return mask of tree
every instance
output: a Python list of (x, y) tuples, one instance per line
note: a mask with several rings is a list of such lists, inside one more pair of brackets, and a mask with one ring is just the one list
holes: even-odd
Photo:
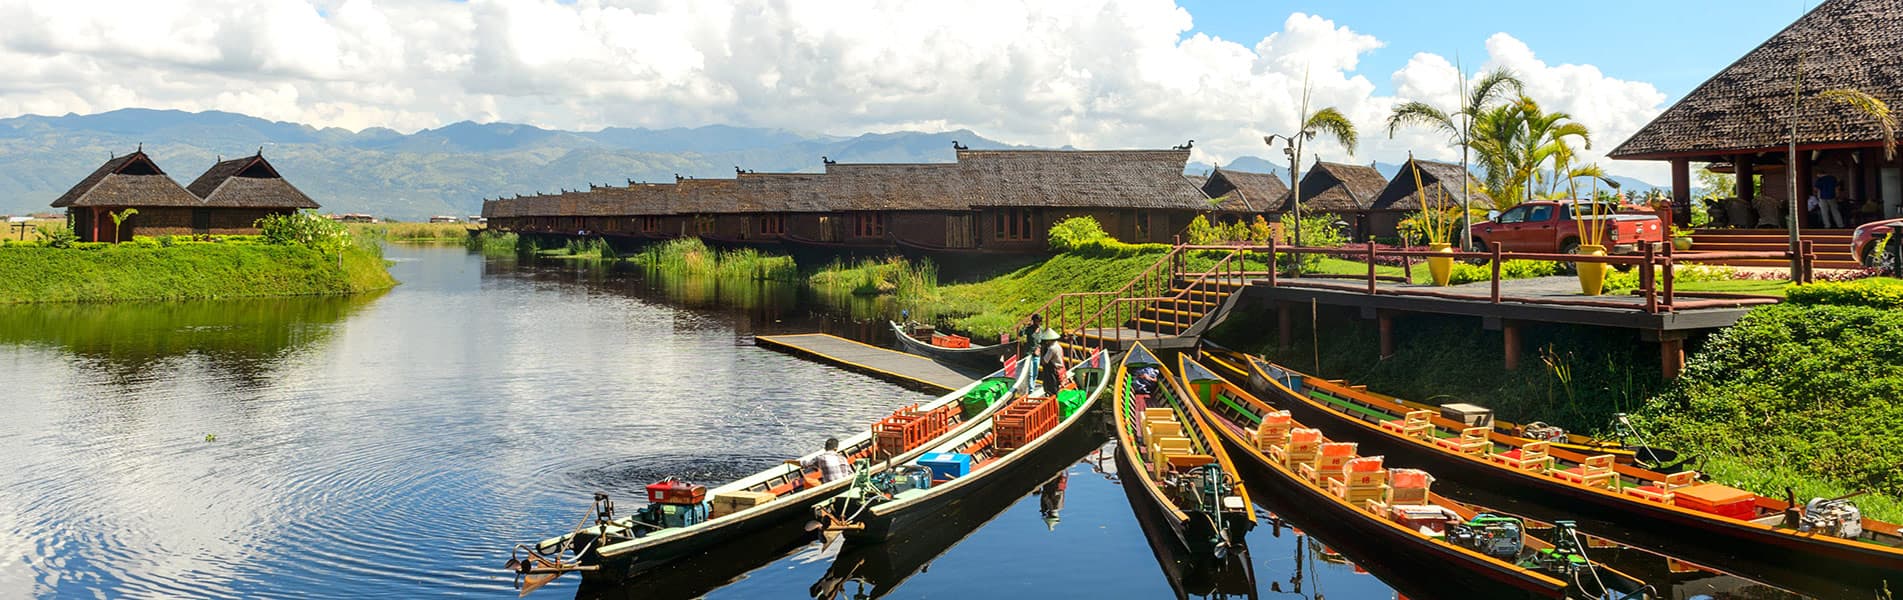
[[(1451, 140), (1462, 148), (1463, 191), (1473, 189), (1467, 175), (1471, 168), (1469, 157), (1474, 118), (1481, 112), (1500, 101), (1506, 93), (1519, 91), (1524, 85), (1510, 70), (1499, 68), (1484, 74), (1471, 89), (1467, 89), (1465, 72), (1461, 72), (1461, 106), (1450, 114), (1424, 102), (1412, 101), (1396, 106), (1387, 123), (1390, 139), (1401, 126), (1425, 126), (1448, 134)], [(1462, 227), (1462, 247), (1471, 247), (1471, 233)], [(1463, 214), (1471, 213), (1471, 208), (1463, 198)]]
[(122, 241), (121, 230), (124, 222), (132, 216), (138, 214), (137, 208), (127, 208), (123, 210), (115, 213), (109, 213), (115, 224), (114, 237), (114, 242), (118, 242)]
[(1886, 103), (1868, 93), (1853, 88), (1837, 88), (1820, 92), (1819, 97), (1850, 106), (1858, 112), (1875, 120), (1881, 132), (1884, 145), (1886, 160), (1894, 160), (1896, 156), (1898, 121)]
[[(1290, 158), (1290, 178), (1291, 210), (1294, 216), (1294, 242), (1297, 247), (1302, 245), (1302, 229), (1300, 187), (1301, 176), (1299, 168), (1306, 142), (1313, 140), (1317, 135), (1326, 134), (1337, 142), (1351, 157), (1357, 149), (1358, 133), (1352, 122), (1335, 107), (1328, 107), (1309, 112), (1311, 95), (1305, 75), (1300, 112), (1300, 126), (1296, 134), (1281, 136), (1288, 145), (1285, 150)], [(1272, 146), (1278, 135), (1272, 134), (1264, 137), (1264, 142)], [(1299, 268), (1299, 264), (1291, 268)]]
[(1576, 177), (1594, 175), (1603, 177), (1603, 173), (1568, 173), (1576, 152), (1571, 142), (1579, 139), (1587, 150), (1591, 148), (1590, 130), (1564, 112), (1545, 112), (1536, 101), (1523, 95), (1515, 101), (1484, 110), (1475, 119), (1472, 147), (1476, 162), (1487, 173), (1482, 184), (1498, 208), (1504, 210), (1543, 193), (1549, 197), (1558, 195), (1561, 183)]

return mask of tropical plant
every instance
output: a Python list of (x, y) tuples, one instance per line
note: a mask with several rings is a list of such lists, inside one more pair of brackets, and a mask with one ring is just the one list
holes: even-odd
[(1450, 211), (1455, 209), (1443, 195), (1441, 186), (1436, 186), (1433, 201), (1429, 201), (1418, 166), (1410, 151), (1408, 164), (1415, 184), (1418, 203), (1422, 208), (1419, 218), (1418, 225), (1430, 245), (1450, 245), (1453, 231), (1458, 221), (1450, 217)]
[(272, 214), (257, 220), (255, 224), (266, 242), (274, 244), (300, 244), (326, 253), (340, 252), (351, 243), (348, 232), (343, 224), (307, 211), (300, 212)]
[[(1298, 116), (1300, 121), (1299, 131), (1291, 136), (1281, 136), (1288, 146), (1291, 159), (1291, 207), (1294, 217), (1293, 241), (1296, 246), (1303, 246), (1300, 186), (1301, 177), (1300, 166), (1305, 144), (1321, 134), (1326, 134), (1333, 139), (1352, 157), (1358, 147), (1358, 133), (1352, 122), (1336, 107), (1326, 107), (1310, 112), (1311, 93), (1306, 73)], [(1264, 137), (1264, 142), (1272, 146), (1278, 135), (1272, 134)]]
[[(1447, 134), (1451, 141), (1462, 148), (1463, 191), (1474, 188), (1466, 179), (1471, 168), (1470, 155), (1474, 129), (1474, 118), (1480, 113), (1497, 104), (1510, 92), (1518, 92), (1524, 85), (1510, 70), (1500, 68), (1486, 73), (1469, 89), (1466, 84), (1466, 76), (1463, 70), (1460, 76), (1462, 105), (1450, 113), (1420, 101), (1409, 101), (1395, 107), (1388, 120), (1389, 138), (1402, 126), (1424, 126)], [(1470, 245), (1469, 233), (1463, 231), (1463, 246)]]
[(1475, 119), (1472, 146), (1476, 161), (1486, 173), (1483, 186), (1501, 211), (1538, 195), (1553, 197), (1558, 194), (1562, 182), (1574, 177), (1593, 176), (1604, 178), (1605, 174), (1597, 169), (1569, 170), (1576, 152), (1571, 142), (1581, 141), (1586, 149), (1591, 149), (1590, 131), (1565, 112), (1545, 112), (1535, 100), (1522, 95), (1516, 101), (1483, 110)]
[(1818, 97), (1849, 106), (1857, 111), (1875, 120), (1881, 132), (1884, 145), (1886, 160), (1894, 160), (1898, 144), (1897, 131), (1899, 127), (1898, 120), (1884, 101), (1860, 90), (1848, 88), (1838, 88), (1819, 92)]
[(69, 227), (60, 223), (59, 225), (40, 225), (36, 227), (36, 234), (47, 247), (58, 248), (62, 249), (71, 247), (78, 242), (78, 235)]
[(138, 214), (138, 209), (128, 207), (121, 211), (108, 213), (114, 222), (115, 226), (114, 233), (114, 240), (118, 241), (122, 240), (122, 231), (123, 223), (132, 216)]

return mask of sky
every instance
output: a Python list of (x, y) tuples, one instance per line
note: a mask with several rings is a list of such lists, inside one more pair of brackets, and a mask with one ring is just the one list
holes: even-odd
[[(1384, 117), (1402, 100), (1454, 107), (1461, 73), (1503, 67), (1513, 70), (1544, 108), (1568, 112), (1595, 132), (1587, 158), (1594, 161), (1697, 85), (1796, 19), (1814, 0), (1736, 0), (1720, 4), (1674, 0), (1604, 0), (1586, 5), (1465, 1), (1443, 5), (1398, 1), (1043, 0), (137, 0), (0, 0), (0, 115), (93, 113), (128, 107), (222, 110), (323, 127), (385, 127), (408, 132), (465, 120), (527, 123), (548, 128), (750, 126), (832, 134), (968, 128), (1002, 142), (1048, 147), (1159, 148), (1196, 140), (1194, 160), (1221, 164), (1243, 155), (1280, 156), (1262, 145), (1263, 134), (1294, 129), (1305, 80), (1313, 106), (1336, 106), (1360, 128), (1357, 153), (1323, 140), (1310, 153), (1338, 162), (1401, 161), (1410, 150), (1426, 158), (1459, 160), (1444, 135), (1412, 128), (1387, 135)], [(1667, 179), (1662, 163), (1608, 161), (1610, 172), (1656, 181)]]

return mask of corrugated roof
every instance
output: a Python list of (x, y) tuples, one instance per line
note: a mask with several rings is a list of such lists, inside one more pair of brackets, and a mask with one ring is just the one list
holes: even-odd
[(1239, 171), (1217, 168), (1201, 187), (1206, 196), (1222, 201), (1217, 205), (1217, 210), (1228, 212), (1266, 212), (1285, 205), (1289, 187), (1279, 177), (1273, 174)]
[(1804, 99), (1798, 114), (1800, 144), (1831, 144), (1881, 141), (1881, 133), (1874, 120), (1842, 104), (1813, 97), (1818, 91), (1840, 88), (1857, 88), (1882, 100), (1894, 108), (1903, 106), (1903, 0), (1827, 0), (1699, 86), (1611, 152), (1611, 158), (1657, 158), (1675, 154), (1709, 153), (1713, 157), (1729, 151), (1782, 147), (1790, 143), (1791, 103), (1801, 50)]
[(52, 207), (200, 206), (199, 198), (170, 178), (142, 150), (108, 160), (52, 203)]
[[(1305, 210), (1349, 212), (1368, 209), (1387, 184), (1387, 180), (1373, 166), (1339, 163), (1317, 162), (1303, 175), (1300, 188), (1302, 205)], [(1289, 204), (1288, 197), (1284, 196), (1281, 210), (1286, 210)]]
[[(1402, 165), (1402, 167), (1371, 204), (1370, 209), (1406, 211), (1418, 210), (1422, 208), (1416, 189), (1412, 167), (1419, 166), (1422, 184), (1426, 189), (1429, 202), (1435, 202), (1436, 192), (1449, 203), (1460, 204), (1465, 196), (1461, 192), (1461, 167), (1454, 164), (1416, 159)], [(1478, 179), (1474, 178), (1471, 182), (1473, 196), (1471, 202), (1486, 207), (1494, 206), (1493, 199), (1480, 189)]]

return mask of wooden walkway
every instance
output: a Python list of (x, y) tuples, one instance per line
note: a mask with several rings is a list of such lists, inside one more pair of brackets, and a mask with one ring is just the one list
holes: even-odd
[(958, 389), (981, 377), (984, 373), (967, 373), (924, 357), (875, 346), (828, 334), (811, 333), (785, 335), (755, 336), (755, 345), (837, 365), (848, 369), (866, 373), (904, 385), (942, 393)]

